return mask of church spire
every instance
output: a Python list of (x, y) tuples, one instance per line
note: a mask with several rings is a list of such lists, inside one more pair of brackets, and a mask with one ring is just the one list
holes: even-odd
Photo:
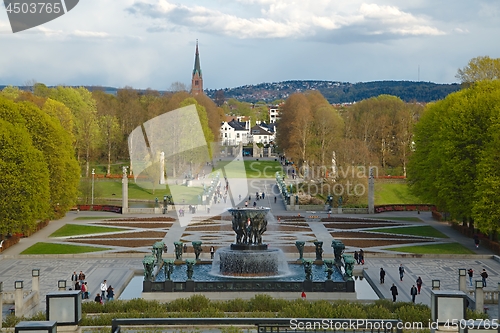
[(196, 40), (195, 62), (193, 71), (192, 76), (192, 84), (191, 91), (192, 95), (203, 94), (203, 86), (202, 73), (200, 63), (198, 45), (198, 40)]

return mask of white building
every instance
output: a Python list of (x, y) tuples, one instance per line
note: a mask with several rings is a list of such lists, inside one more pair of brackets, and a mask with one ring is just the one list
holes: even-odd
[(279, 119), (279, 106), (275, 105), (277, 106), (269, 106), (269, 119), (271, 124), (274, 123), (276, 123)]
[(269, 144), (270, 142), (274, 141), (275, 137), (276, 136), (272, 133), (266, 128), (260, 125), (255, 125), (255, 126), (251, 128), (250, 132), (251, 138), (251, 142), (257, 143), (261, 143), (265, 145)]
[(220, 133), (221, 139), (221, 144), (225, 146), (231, 146), (238, 145), (241, 143), (244, 145), (248, 143), (249, 141), (250, 121), (241, 122), (233, 118), (232, 120), (221, 123)]

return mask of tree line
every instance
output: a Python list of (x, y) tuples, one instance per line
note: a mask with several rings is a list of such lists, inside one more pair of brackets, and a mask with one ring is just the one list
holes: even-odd
[(424, 107), (418, 103), (406, 103), (394, 96), (383, 95), (365, 100), (348, 107), (335, 108), (317, 91), (293, 94), (288, 98), (281, 109), (281, 118), (278, 124), (277, 144), (287, 157), (297, 162), (299, 169), (305, 161), (328, 167), (332, 164), (331, 160), (334, 152), (337, 166), (376, 166), (386, 171), (403, 175), (406, 173), (408, 158), (412, 149), (413, 126), (417, 122)]
[(180, 92), (162, 95), (152, 90), (142, 94), (130, 88), (120, 89), (116, 96), (97, 90), (91, 92), (83, 87), (77, 88), (59, 86), (54, 88), (49, 88), (37, 82), (30, 91), (24, 91), (14, 87), (5, 87), (0, 93), (0, 192), (3, 198), (0, 204), (0, 234), (16, 233), (32, 229), (38, 220), (63, 216), (76, 202), (81, 177), (90, 177), (91, 162), (106, 161), (107, 174), (111, 173), (111, 165), (116, 161), (129, 162), (128, 137), (132, 130), (146, 121), (159, 115), (186, 105), (195, 105), (206, 141), (210, 143), (218, 139), (222, 112), (207, 96), (192, 96), (186, 92)]
[(414, 129), (415, 150), (409, 161), (408, 176), (411, 190), (420, 197), (436, 204), (441, 211), (448, 212), (452, 219), (462, 221), (472, 229), (476, 228), (495, 239), (500, 228), (500, 172), (498, 166), (500, 155), (500, 60), (487, 57), (478, 57), (471, 60), (468, 65), (458, 71), (457, 76), (467, 89), (448, 95), (444, 100), (428, 105)]

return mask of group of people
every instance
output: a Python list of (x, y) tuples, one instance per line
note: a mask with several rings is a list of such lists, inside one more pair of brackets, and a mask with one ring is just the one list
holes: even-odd
[[(79, 274), (77, 274), (76, 271), (72, 273), (71, 280), (75, 290), (81, 290), (82, 299), (89, 299), (89, 289), (86, 281), (85, 280), (86, 276), (81, 270)], [(100, 287), (101, 292), (96, 294), (94, 301), (102, 304), (105, 299), (110, 300), (114, 300), (114, 289), (110, 284), (108, 287), (106, 280), (104, 280)]]
[(74, 290), (79, 290), (81, 291), (82, 299), (87, 299), (89, 298), (88, 287), (87, 283), (85, 280), (86, 276), (81, 270), (77, 275), (76, 271), (72, 274), (71, 278), (74, 288)]
[(358, 264), (364, 265), (364, 253), (363, 249), (360, 249), (359, 252), (357, 251), (354, 252), (354, 258), (357, 264), (360, 265)]
[[(483, 286), (484, 287), (488, 286), (487, 285), (487, 282), (488, 274), (484, 268), (480, 274), (482, 280)], [(469, 268), (467, 272), (468, 273), (470, 286), (473, 287), (473, 282), (474, 270), (471, 268)]]
[[(412, 300), (413, 303), (415, 303), (416, 297), (416, 295), (420, 294), (422, 285), (423, 285), (423, 281), (421, 277), (419, 276), (416, 280), (416, 284), (412, 285), (411, 290), (410, 288), (410, 293)], [(393, 300), (395, 303), (398, 295), (398, 290), (397, 286), (393, 283), (390, 289)], [(403, 281), (405, 270), (404, 266), (401, 263), (398, 268), (398, 272), (400, 280), (401, 281)], [(380, 283), (383, 284), (385, 283), (385, 279), (386, 271), (382, 268), (380, 268)]]
[(96, 296), (94, 299), (95, 302), (103, 304), (105, 300), (109, 301), (114, 300), (114, 289), (111, 285), (107, 286), (107, 280), (104, 280), (100, 285), (100, 290), (101, 292), (96, 294)]

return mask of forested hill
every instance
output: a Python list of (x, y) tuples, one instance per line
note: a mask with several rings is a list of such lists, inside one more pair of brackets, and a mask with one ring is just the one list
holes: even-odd
[[(349, 103), (358, 101), (383, 94), (398, 96), (404, 101), (430, 102), (442, 99), (451, 93), (459, 90), (461, 86), (458, 84), (439, 84), (428, 82), (396, 81), (379, 81), (356, 83), (325, 81), (300, 81), (288, 81), (273, 83), (263, 83), (256, 85), (249, 85), (233, 88), (227, 88), (223, 89), (225, 99), (232, 98), (242, 101), (252, 102), (263, 101), (270, 102), (280, 99), (285, 99), (292, 94), (296, 92), (303, 92), (307, 90), (319, 90), (330, 103)], [(206, 90), (207, 95), (213, 99), (217, 90)]]

